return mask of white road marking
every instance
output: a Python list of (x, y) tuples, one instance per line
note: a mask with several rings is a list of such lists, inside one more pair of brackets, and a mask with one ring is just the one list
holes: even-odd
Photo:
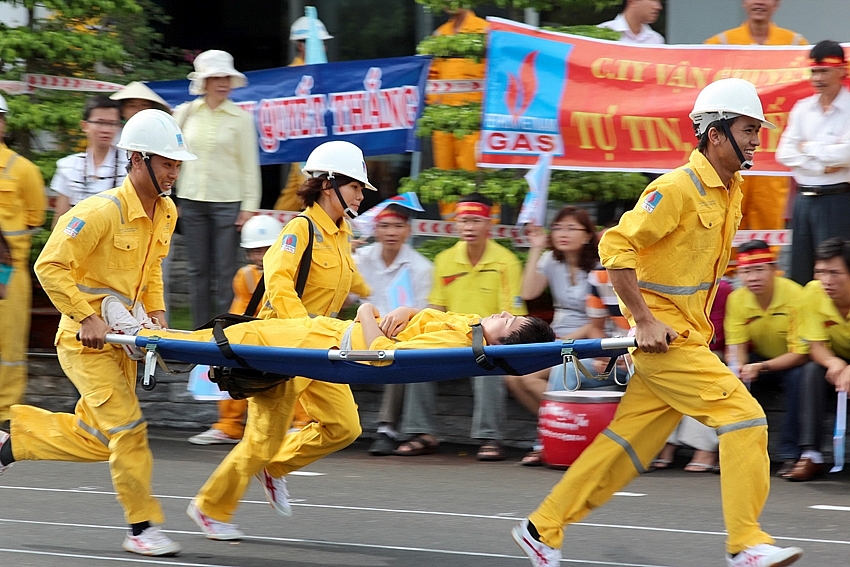
[(809, 507), (812, 509), (820, 510), (835, 511), (843, 511), (850, 512), (850, 506), (845, 506), (823, 505), (815, 505)]
[(646, 496), (648, 495), (644, 493), (624, 492), (616, 492), (612, 495), (616, 496), (631, 497), (641, 497)]
[(305, 471), (294, 471), (289, 473), (290, 476), (300, 476), (309, 477), (324, 476), (327, 474), (325, 473)]
[(168, 565), (194, 567), (232, 567), (219, 564), (194, 563), (175, 561), (172, 557), (167, 560), (160, 560), (152, 558), (139, 558), (117, 557), (78, 554), (46, 552), (38, 551), (0, 548), (0, 553), (9, 553), (40, 556), (57, 557), (92, 560), (108, 561), (124, 563), (136, 563), (162, 565)]

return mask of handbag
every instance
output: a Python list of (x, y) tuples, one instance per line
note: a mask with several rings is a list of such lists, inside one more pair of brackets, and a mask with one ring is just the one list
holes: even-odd
[[(225, 328), (235, 324), (258, 320), (255, 316), (265, 291), (265, 280), (261, 277), (243, 314), (225, 313), (214, 318), (198, 329), (212, 329), (215, 342), (224, 357), (235, 362), (237, 366), (230, 367), (216, 366), (211, 367), (210, 380), (218, 385), (219, 389), (227, 392), (234, 399), (242, 399), (271, 389), (292, 378), (292, 376), (262, 371), (252, 368), (248, 362), (234, 352), (224, 332)], [(301, 299), (311, 265), (314, 230), (312, 221), (304, 215), (297, 215), (306, 219), (309, 224), (308, 243), (300, 260), (296, 278), (295, 291)]]

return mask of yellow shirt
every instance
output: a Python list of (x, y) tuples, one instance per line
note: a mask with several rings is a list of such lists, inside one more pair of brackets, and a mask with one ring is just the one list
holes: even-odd
[(263, 261), (267, 300), (260, 312), (259, 318), (291, 318), (320, 315), (337, 317), (350, 291), (364, 298), (372, 293), (357, 269), (351, 254), (351, 243), (352, 234), (349, 221), (343, 220), (340, 227), (335, 224), (320, 206), (314, 204), (302, 213), (313, 221), (314, 237), (311, 266), (301, 300), (294, 291), (300, 260), (307, 246), (310, 224), (304, 218), (296, 217), (285, 226), (275, 243), (265, 255)]
[(33, 163), (14, 152), (0, 142), (0, 228), (9, 246), (14, 262), (19, 265), (28, 263), (30, 247), (30, 228), (42, 225), (45, 219), (46, 198), (43, 179), (39, 169)]
[(438, 254), (434, 262), (434, 277), (432, 289), (428, 300), (430, 304), (443, 307), (450, 312), (473, 313), (483, 317), (506, 311), (516, 315), (524, 315), (528, 312), (520, 296), (522, 269), (521, 263), (513, 253), (492, 240), (488, 240), (485, 251), (480, 261), (474, 266), (469, 262), (467, 243), (461, 240), (452, 247)]
[(259, 209), (261, 196), (258, 138), (253, 117), (227, 99), (213, 111), (201, 97), (179, 106), (173, 114), (182, 129), (188, 149), (198, 156), (198, 160), (186, 161), (182, 165), (177, 194), (180, 198), (205, 202), (241, 202), (240, 210), (254, 211)]
[[(248, 264), (239, 269), (233, 279), (232, 286), (234, 294), (234, 298), (230, 308), (230, 312), (236, 314), (243, 314), (248, 306), (255, 290), (259, 282), (263, 276), (263, 272), (261, 268), (253, 264)], [(248, 314), (252, 316), (255, 314)]]
[(824, 291), (819, 281), (813, 280), (806, 285), (800, 307), (799, 338), (807, 342), (817, 341), (826, 343), (838, 357), (850, 360), (850, 319), (841, 316), (834, 303)]
[[(464, 58), (435, 58), (432, 62), (429, 72), (429, 80), (462, 80), (483, 79), (485, 71), (485, 62)], [(454, 35), (458, 33), (486, 33), (489, 26), (486, 20), (478, 17), (469, 11), (456, 33), (454, 27), (455, 23), (453, 19), (440, 26), (434, 31), (433, 35)], [(439, 95), (427, 95), (426, 100), (427, 104), (445, 104), (457, 106), (475, 102), (481, 102), (483, 93), (479, 92)]]
[[(748, 23), (744, 22), (740, 27), (727, 30), (706, 40), (704, 44), (743, 45), (754, 45), (756, 42), (751, 35)], [(805, 45), (809, 42), (800, 34), (787, 29), (781, 28), (772, 23), (769, 26), (768, 38), (763, 45)]]
[[(711, 340), (714, 330), (709, 317), (720, 279), (729, 261), (732, 240), (740, 222), (741, 176), (738, 172), (733, 176), (730, 189), (725, 188), (717, 173), (703, 154), (696, 150), (691, 155), (688, 164), (658, 178), (647, 187), (635, 208), (623, 215), (618, 225), (605, 233), (600, 241), (599, 251), (603, 266), (608, 269), (635, 269), (642, 295), (653, 315), (679, 332), (689, 328), (701, 333), (707, 343)], [(634, 326), (633, 316), (624, 306), (623, 313)]]
[(34, 267), (36, 275), (53, 303), (62, 314), (59, 329), (77, 331), (80, 321), (91, 315), (101, 313), (100, 304), (106, 295), (117, 296), (128, 308), (140, 299), (148, 312), (164, 310), (161, 262), (168, 252), (176, 218), (176, 207), (170, 198), (157, 199), (153, 221), (147, 216), (128, 176), (120, 187), (93, 196), (78, 204), (60, 218)]
[(751, 350), (765, 359), (771, 359), (790, 351), (805, 354), (807, 349), (800, 352), (799, 344), (795, 337), (798, 314), (798, 307), (803, 290), (802, 286), (791, 280), (783, 277), (775, 277), (773, 296), (767, 309), (762, 309), (754, 293), (745, 287), (733, 291), (728, 297), (724, 321), (725, 341), (727, 345), (751, 343)]

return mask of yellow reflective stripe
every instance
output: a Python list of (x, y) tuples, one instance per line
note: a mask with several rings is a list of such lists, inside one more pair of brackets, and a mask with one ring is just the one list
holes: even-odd
[(109, 440), (102, 432), (78, 419), (76, 424), (82, 429), (99, 440), (102, 444), (108, 447), (109, 443)]
[(694, 171), (690, 168), (684, 168), (684, 171), (688, 174), (698, 191), (701, 196), (706, 196), (706, 191), (704, 185)]
[(36, 232), (39, 229), (35, 228), (33, 229), (27, 229), (15, 231), (10, 231), (2, 233), (6, 237), (10, 237), (30, 235)]
[(146, 423), (146, 421), (143, 417), (128, 424), (109, 429), (108, 432), (111, 436), (121, 432), (134, 429), (140, 425)]
[(727, 425), (716, 428), (716, 432), (718, 436), (727, 433), (738, 430), (755, 427), (766, 426), (768, 425), (766, 418), (758, 418), (756, 419), (748, 420)]
[(679, 286), (660, 284), (639, 280), (638, 285), (640, 288), (668, 295), (692, 295), (701, 291), (709, 291), (714, 284), (711, 282), (704, 282), (694, 286)]
[(630, 443), (620, 436), (607, 428), (601, 433), (622, 447), (632, 462), (639, 474), (642, 474), (647, 472)]
[(121, 224), (125, 224), (124, 215), (123, 217), (123, 212), (120, 201), (117, 196), (103, 193), (100, 193), (93, 196), (98, 197), (110, 200), (118, 207), (120, 219)]
[(82, 292), (97, 295), (109, 295), (115, 297), (128, 306), (132, 306), (134, 304), (134, 300), (116, 291), (109, 288), (93, 288), (81, 284), (77, 284), (77, 288)]

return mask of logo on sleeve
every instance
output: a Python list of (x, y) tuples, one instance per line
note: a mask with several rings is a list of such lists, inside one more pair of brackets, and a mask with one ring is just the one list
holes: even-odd
[(656, 190), (648, 194), (645, 200), (641, 207), (649, 213), (652, 213), (658, 205), (664, 196)]
[(73, 217), (66, 227), (63, 232), (72, 238), (75, 238), (81, 231), (85, 227), (85, 222), (77, 217)]
[(296, 252), (297, 236), (293, 234), (283, 235), (281, 246), (281, 250), (285, 252), (294, 253)]

